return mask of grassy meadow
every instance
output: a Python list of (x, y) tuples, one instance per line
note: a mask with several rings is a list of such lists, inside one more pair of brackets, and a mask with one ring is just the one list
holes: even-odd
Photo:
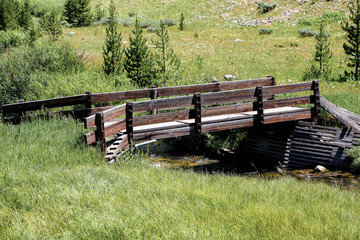
[(347, 191), (323, 184), (311, 184), (288, 178), (273, 180), (262, 178), (246, 178), (233, 175), (197, 173), (190, 170), (172, 170), (148, 166), (145, 161), (135, 157), (132, 161), (111, 165), (105, 164), (99, 152), (94, 148), (88, 148), (81, 144), (83, 128), (69, 119), (54, 120), (47, 121), (37, 121), (16, 126), (0, 125), (0, 134), (7, 137), (2, 139), (0, 150), (0, 235), (0, 239), (358, 239), (360, 235), (358, 224), (360, 209), (358, 205), (359, 193)]
[[(84, 129), (82, 125), (70, 119), (53, 119), (49, 121), (36, 120), (16, 126), (0, 124), (0, 239), (360, 239), (359, 221), (360, 209), (358, 202), (360, 193), (320, 183), (312, 184), (288, 178), (270, 180), (263, 178), (249, 178), (217, 173), (201, 173), (190, 170), (178, 170), (153, 167), (147, 164), (147, 156), (132, 156), (132, 161), (121, 161), (112, 165), (105, 164), (99, 149), (95, 147), (85, 147), (83, 140)], [(141, 21), (158, 21), (162, 19), (173, 19), (178, 21), (181, 13), (185, 14), (186, 28), (182, 32), (175, 26), (169, 27), (170, 45), (181, 60), (180, 69), (173, 73), (166, 86), (171, 86), (212, 82), (214, 77), (223, 82), (225, 73), (241, 79), (261, 78), (270, 75), (274, 76), (278, 84), (301, 82), (304, 71), (311, 65), (315, 48), (315, 37), (300, 38), (298, 31), (306, 28), (318, 31), (321, 18), (326, 20), (333, 56), (331, 61), (332, 77), (336, 79), (346, 68), (346, 58), (342, 46), (345, 41), (345, 34), (341, 27), (341, 21), (348, 12), (347, 5), (349, 1), (310, 1), (278, 0), (276, 10), (263, 14), (259, 13), (256, 1), (180, 0), (123, 1), (116, 0), (119, 17), (118, 30), (122, 32), (123, 45), (128, 47), (132, 27), (125, 27), (123, 22), (133, 21), (128, 12), (136, 12)], [(104, 42), (106, 25), (97, 22), (88, 27), (74, 28), (64, 28), (59, 40), (50, 44), (46, 35), (35, 41), (35, 52), (19, 46), (1, 53), (0, 76), (21, 71), (20, 79), (30, 76), (24, 97), (29, 101), (84, 93), (89, 90), (93, 93), (137, 89), (124, 75), (107, 77), (102, 72), (102, 46)], [(328, 79), (320, 79), (320, 93), (330, 101), (360, 115), (360, 84), (353, 81), (340, 82)], [(65, 0), (30, 0), (35, 15), (53, 9), (61, 12)], [(62, 44), (70, 46), (84, 61), (78, 66), (77, 60), (68, 61), (53, 49), (61, 49)], [(144, 35), (148, 40), (148, 45), (155, 52), (152, 41), (157, 35), (144, 29)], [(98, 5), (105, 10), (110, 1), (92, 1), (92, 10)], [(257, 32), (262, 28), (273, 29), (272, 35), (261, 35)], [(256, 19), (270, 23), (252, 26)], [(37, 60), (42, 63), (27, 64), (26, 59)], [(4, 91), (0, 88), (0, 101), (4, 101), (1, 95)]]

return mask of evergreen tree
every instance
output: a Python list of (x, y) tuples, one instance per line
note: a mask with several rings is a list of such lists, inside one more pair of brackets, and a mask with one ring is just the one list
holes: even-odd
[(179, 23), (179, 30), (182, 31), (185, 29), (185, 18), (183, 13), (181, 13)]
[(134, 31), (132, 31), (133, 35), (129, 37), (130, 46), (125, 50), (125, 64), (124, 66), (128, 76), (132, 81), (140, 87), (149, 87), (153, 85), (154, 79), (156, 75), (153, 63), (153, 58), (146, 44), (146, 40), (142, 34), (143, 32), (139, 25), (139, 20), (136, 18)]
[(121, 68), (121, 64), (122, 56), (123, 52), (121, 48), (122, 38), (121, 33), (117, 33), (116, 20), (116, 8), (113, 0), (111, 0), (109, 11), (109, 22), (106, 28), (106, 35), (105, 44), (103, 47), (103, 56), (104, 62), (102, 66), (104, 73), (108, 74), (108, 75), (112, 74), (116, 74), (120, 72)]
[(62, 33), (61, 25), (59, 16), (56, 14), (55, 10), (53, 10), (49, 13), (51, 14), (44, 15), (40, 20), (40, 24), (43, 30), (52, 36), (54, 40), (58, 38)]
[(83, 26), (89, 26), (91, 22), (90, 1), (91, 0), (78, 0), (77, 19), (77, 25), (78, 27)]
[[(345, 53), (350, 56), (349, 58), (348, 67), (355, 68), (355, 73), (352, 72), (350, 75), (353, 75), (356, 81), (360, 80), (359, 79), (360, 54), (359, 50), (360, 42), (360, 0), (351, 0), (349, 7), (350, 13), (349, 17), (350, 21), (346, 21), (342, 26), (343, 30), (347, 32), (346, 39), (348, 43), (344, 43), (343, 46)], [(344, 73), (347, 75), (347, 72)]]
[(30, 13), (30, 9), (29, 2), (30, 1), (26, 0), (22, 5), (19, 12), (18, 22), (19, 26), (26, 30), (27, 30), (33, 25), (32, 22), (32, 18)]
[(157, 57), (157, 62), (160, 68), (160, 72), (162, 76), (164, 84), (165, 86), (167, 78), (166, 74), (168, 71), (169, 66), (175, 68), (173, 69), (178, 69), (180, 64), (180, 60), (179, 59), (174, 52), (169, 46), (169, 36), (165, 26), (161, 20), (160, 23), (160, 30), (156, 31), (157, 37), (158, 35), (159, 40), (153, 41), (153, 43), (160, 52), (160, 53)]
[(0, 30), (4, 30), (5, 31), (9, 29), (13, 29), (17, 28), (18, 24), (19, 11), (20, 5), (16, 0), (0, 0)]
[(326, 73), (328, 70), (329, 60), (331, 59), (332, 55), (330, 49), (330, 44), (329, 40), (328, 35), (325, 31), (323, 22), (320, 26), (320, 32), (315, 36), (316, 42), (315, 50), (316, 49), (314, 60), (318, 62), (319, 62), (319, 68), (320, 74)]
[(64, 7), (64, 11), (63, 14), (65, 18), (66, 21), (74, 26), (78, 27), (83, 26), (87, 26), (89, 25), (91, 21), (90, 4), (90, 0), (66, 0)]

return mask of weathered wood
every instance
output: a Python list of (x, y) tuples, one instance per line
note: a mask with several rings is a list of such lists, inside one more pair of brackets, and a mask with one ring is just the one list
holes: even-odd
[(100, 142), (101, 149), (103, 153), (106, 153), (106, 149), (105, 134), (104, 119), (104, 115), (101, 111), (100, 113), (96, 113), (95, 118), (95, 122), (96, 128), (95, 135), (96, 141)]
[(311, 104), (311, 96), (305, 96), (303, 97), (298, 97), (282, 99), (272, 100), (264, 101), (263, 104), (263, 108), (266, 109), (273, 108), (286, 107), (304, 105)]
[(126, 132), (128, 136), (128, 138), (129, 144), (133, 144), (133, 103), (129, 102), (127, 103), (126, 104)]
[[(125, 104), (123, 104), (121, 105), (106, 109), (107, 110), (103, 111), (104, 115), (104, 120), (107, 121), (108, 121), (117, 117), (121, 116), (125, 114)], [(95, 115), (92, 115), (84, 119), (84, 124), (85, 128), (95, 127)]]
[(265, 115), (264, 118), (264, 124), (270, 124), (284, 122), (302, 120), (311, 118), (311, 110), (310, 108), (306, 108), (304, 109), (299, 109), (298, 111), (290, 113), (274, 115), (270, 116)]
[(4, 114), (7, 115), (13, 113), (15, 113), (27, 111), (38, 110), (46, 108), (51, 108), (67, 106), (71, 105), (84, 104), (88, 104), (88, 96), (86, 95), (75, 95), (77, 96), (65, 97), (58, 98), (43, 100), (36, 101), (8, 104), (2, 105), (2, 109)]
[(109, 159), (116, 158), (122, 151), (127, 149), (129, 146), (128, 137), (125, 133), (124, 135), (118, 137), (107, 149), (105, 158)]
[(202, 133), (201, 132), (201, 97), (200, 93), (195, 93), (194, 96), (194, 100), (193, 98), (194, 103), (195, 113), (195, 132), (198, 134)]
[(324, 97), (320, 96), (320, 106), (327, 111), (336, 118), (340, 121), (345, 125), (352, 128), (356, 131), (360, 131), (360, 126), (354, 121), (345, 114), (344, 113), (341, 109), (342, 108), (330, 102), (326, 99)]
[[(154, 86), (152, 88), (151, 96), (151, 100), (156, 100), (157, 98), (158, 93), (157, 88), (158, 87)], [(157, 114), (157, 110), (155, 109), (151, 109), (150, 112), (151, 115), (155, 115)]]
[(263, 91), (261, 86), (258, 86), (256, 89), (255, 93), (257, 100), (256, 104), (257, 112), (257, 122), (259, 125), (263, 125), (264, 123), (264, 115), (263, 98)]
[(320, 97), (319, 88), (319, 84), (318, 80), (316, 80), (312, 82), (312, 91), (313, 89), (312, 103), (314, 104), (312, 116), (313, 121), (315, 121), (319, 116), (320, 118)]

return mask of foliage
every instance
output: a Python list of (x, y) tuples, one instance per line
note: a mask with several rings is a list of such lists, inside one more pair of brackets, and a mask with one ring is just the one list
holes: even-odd
[(148, 27), (147, 30), (147, 32), (156, 32), (160, 30), (160, 27)]
[(78, 27), (85, 26), (89, 26), (91, 22), (90, 1), (92, 0), (66, 0), (64, 7), (64, 11), (63, 14), (67, 22), (73, 26)]
[(276, 3), (270, 3), (272, 4), (265, 3), (261, 1), (259, 1), (258, 4), (258, 8), (261, 13), (265, 13), (271, 11), (275, 9), (277, 5)]
[(13, 30), (8, 30), (7, 32), (3, 31), (0, 31), (0, 52), (4, 51), (6, 48), (19, 46), (25, 44), (29, 43), (29, 36), (22, 32)]
[(169, 36), (165, 26), (161, 20), (160, 25), (160, 30), (156, 31), (157, 37), (158, 35), (158, 40), (156, 40), (152, 41), (155, 46), (160, 53), (156, 56), (157, 63), (160, 68), (160, 73), (162, 77), (163, 83), (166, 86), (166, 82), (169, 77), (172, 70), (176, 70), (179, 68), (180, 64), (180, 60), (169, 46)]
[(2, 30), (6, 31), (10, 29), (16, 29), (18, 25), (18, 21), (20, 9), (20, 5), (18, 1), (16, 0), (0, 0), (0, 30)]
[(130, 10), (128, 14), (130, 18), (131, 17), (133, 17), (137, 14), (135, 12), (131, 11)]
[(360, 0), (351, 0), (349, 7), (350, 13), (349, 20), (344, 22), (342, 26), (343, 30), (347, 33), (346, 38), (347, 43), (344, 43), (343, 46), (345, 53), (350, 56), (349, 58), (348, 67), (355, 69), (355, 73), (351, 72), (352, 77), (357, 81), (359, 80), (360, 53)]
[(273, 33), (273, 29), (268, 29), (270, 28), (264, 29), (266, 28), (262, 28), (258, 30), (259, 35), (271, 35)]
[(58, 39), (58, 37), (62, 34), (62, 30), (59, 16), (58, 15), (55, 11), (56, 10), (52, 10), (51, 12), (41, 17), (40, 22), (41, 27), (46, 33), (50, 34), (53, 39)]
[(179, 23), (179, 30), (182, 31), (185, 29), (185, 17), (183, 13), (181, 13)]
[(47, 73), (74, 73), (83, 69), (84, 66), (81, 55), (79, 56), (68, 44), (60, 44), (47, 44), (30, 47), (26, 45), (16, 48), (9, 49), (7, 53), (0, 56), (0, 105), (5, 103), (16, 102), (18, 99), (23, 98), (29, 99), (38, 96), (43, 89), (33, 86), (45, 84), (48, 80)]
[(332, 55), (331, 51), (330, 50), (330, 42), (328, 36), (329, 35), (325, 32), (324, 25), (325, 24), (321, 24), (319, 33), (315, 35), (316, 43), (315, 49), (316, 49), (314, 60), (319, 63), (319, 70), (321, 74), (323, 74), (328, 75), (329, 67), (329, 60), (331, 59)]
[(352, 164), (351, 162), (350, 168), (354, 171), (358, 173), (360, 172), (360, 147), (355, 147), (351, 149), (347, 152), (347, 157), (351, 158), (352, 160)]
[(25, 2), (21, 5), (20, 6), (18, 20), (18, 25), (22, 28), (26, 30), (27, 30), (32, 27), (33, 24), (32, 19), (30, 12), (30, 9), (29, 0), (25, 0)]
[(125, 51), (125, 57), (126, 55), (124, 66), (128, 76), (136, 85), (142, 88), (145, 87), (150, 87), (155, 84), (156, 71), (154, 67), (153, 57), (148, 48), (146, 44), (147, 40), (143, 36), (143, 32), (139, 25), (139, 21), (136, 17), (135, 23), (135, 27), (132, 32), (133, 36), (129, 36), (130, 45)]
[(116, 18), (116, 7), (113, 0), (111, 0), (109, 11), (109, 22), (106, 28), (106, 35), (105, 44), (103, 47), (103, 56), (104, 62), (102, 66), (104, 73), (108, 75), (113, 74), (117, 74), (121, 71), (122, 67), (121, 65), (123, 52), (122, 47), (122, 38), (121, 33), (117, 33)]
[(170, 27), (171, 26), (175, 26), (177, 24), (176, 21), (177, 20), (169, 19), (165, 19), (161, 20), (163, 25)]
[(94, 10), (95, 20), (98, 21), (102, 20), (105, 16), (105, 10), (102, 9), (100, 4), (97, 4)]
[(298, 32), (301, 38), (302, 37), (311, 37), (316, 35), (317, 33), (316, 31), (310, 30), (306, 28), (304, 29), (300, 29)]

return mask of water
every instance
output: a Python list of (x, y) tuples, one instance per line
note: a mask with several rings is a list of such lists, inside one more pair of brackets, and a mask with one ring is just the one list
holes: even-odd
[(238, 165), (236, 167), (233, 160), (225, 159), (219, 156), (209, 157), (202, 155), (190, 154), (180, 150), (169, 144), (160, 141), (152, 143), (140, 146), (138, 149), (144, 152), (148, 152), (151, 161), (151, 165), (156, 167), (179, 168), (190, 168), (196, 171), (223, 172), (227, 172), (243, 176), (252, 177), (261, 177), (269, 179), (276, 179), (284, 177), (293, 177), (299, 180), (313, 183), (322, 182), (334, 186), (354, 191), (360, 191), (360, 175), (356, 175), (349, 172), (341, 171), (334, 171), (318, 172), (313, 169), (290, 170), (282, 169), (277, 169), (276, 171), (260, 170), (253, 166), (248, 165), (245, 171)]

